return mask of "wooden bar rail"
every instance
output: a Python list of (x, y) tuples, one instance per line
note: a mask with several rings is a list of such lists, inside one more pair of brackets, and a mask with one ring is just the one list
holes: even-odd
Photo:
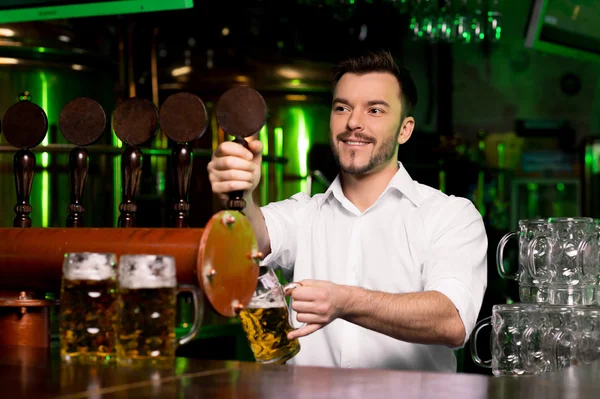
[(340, 369), (278, 365), (260, 365), (253, 363), (230, 361), (213, 361), (177, 358), (170, 369), (131, 369), (114, 366), (94, 367), (81, 366), (75, 367), (61, 364), (54, 351), (20, 347), (0, 347), (0, 384), (4, 398), (58, 398), (65, 399), (88, 398), (181, 398), (185, 397), (220, 398), (384, 398), (459, 398), (463, 399), (502, 398), (552, 399), (557, 398), (597, 398), (600, 391), (600, 364), (575, 367), (539, 376), (515, 377), (490, 377), (479, 375), (363, 369)]

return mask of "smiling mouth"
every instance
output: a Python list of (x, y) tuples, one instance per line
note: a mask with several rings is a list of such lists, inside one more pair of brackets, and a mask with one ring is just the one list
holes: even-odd
[(341, 140), (344, 144), (354, 146), (364, 146), (372, 143), (364, 141), (345, 140)]

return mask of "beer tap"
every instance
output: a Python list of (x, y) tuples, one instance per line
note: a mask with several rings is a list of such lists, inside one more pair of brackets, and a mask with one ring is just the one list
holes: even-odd
[(142, 152), (138, 145), (146, 142), (156, 135), (158, 126), (159, 116), (156, 106), (149, 100), (137, 97), (132, 97), (118, 105), (113, 116), (113, 128), (118, 138), (128, 145), (121, 157), (121, 171), (122, 177), (123, 199), (119, 207), (121, 213), (118, 220), (118, 227), (135, 227), (136, 223), (135, 215), (137, 210), (135, 199), (140, 183), (142, 168)]
[(82, 147), (92, 144), (102, 135), (106, 126), (106, 115), (101, 105), (92, 99), (81, 97), (70, 101), (62, 110), (59, 119), (59, 127), (66, 140), (76, 145), (71, 151), (69, 155), (70, 189), (70, 202), (67, 208), (69, 214), (66, 221), (66, 227), (84, 227), (84, 222), (83, 214), (85, 210), (82, 200), (89, 164), (89, 155), (87, 150)]
[(14, 208), (16, 215), (13, 221), (13, 227), (31, 227), (32, 222), (30, 216), (33, 207), (29, 203), (36, 163), (36, 157), (30, 149), (39, 145), (44, 139), (48, 130), (48, 120), (45, 111), (40, 107), (30, 101), (31, 97), (27, 95), (22, 97), (21, 101), (11, 106), (6, 112), (2, 121), (3, 133), (8, 143), (19, 149), (14, 156), (13, 164), (17, 198), (17, 202)]
[(189, 219), (188, 214), (190, 206), (188, 202), (188, 195), (192, 172), (193, 160), (193, 150), (189, 143), (200, 138), (205, 133), (207, 126), (207, 114), (205, 106), (201, 99), (194, 94), (183, 92), (172, 95), (166, 99), (160, 110), (160, 122), (161, 128), (168, 138), (177, 143), (173, 147), (171, 156), (172, 166), (172, 179), (174, 186), (175, 198), (172, 205), (172, 213), (170, 223), (171, 227), (189, 227)]

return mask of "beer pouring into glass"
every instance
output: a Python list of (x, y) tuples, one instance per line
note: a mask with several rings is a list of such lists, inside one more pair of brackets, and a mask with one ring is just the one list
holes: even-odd
[(238, 313), (247, 336), (249, 344), (257, 362), (264, 364), (275, 363), (280, 365), (295, 356), (301, 349), (298, 337), (291, 340), (287, 338), (288, 333), (294, 330), (291, 314), (291, 297), (289, 309), (285, 297), (290, 295), (292, 290), (301, 283), (292, 283), (282, 286), (273, 270), (268, 267), (260, 267), (259, 276), (255, 293), (249, 304)]

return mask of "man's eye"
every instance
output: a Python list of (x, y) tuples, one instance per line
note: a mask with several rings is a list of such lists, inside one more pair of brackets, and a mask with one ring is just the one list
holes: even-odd
[(371, 113), (379, 114), (383, 113), (383, 110), (379, 109), (371, 109)]
[(334, 109), (334, 111), (339, 112), (344, 111), (344, 107), (340, 106), (335, 106)]

